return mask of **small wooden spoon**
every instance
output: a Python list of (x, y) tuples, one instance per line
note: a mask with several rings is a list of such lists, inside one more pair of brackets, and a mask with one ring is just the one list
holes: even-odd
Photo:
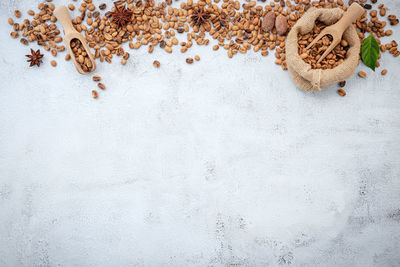
[(356, 3), (353, 3), (347, 10), (347, 11), (342, 17), (339, 21), (334, 24), (323, 29), (319, 35), (314, 39), (306, 49), (311, 48), (315, 43), (326, 35), (331, 35), (333, 39), (331, 44), (328, 48), (320, 58), (317, 63), (319, 63), (340, 43), (343, 34), (346, 29), (356, 20), (363, 15), (365, 11), (363, 7)]
[[(61, 24), (64, 30), (64, 41), (67, 48), (73, 61), (75, 66), (79, 73), (84, 74), (88, 74), (92, 72), (96, 69), (96, 66), (93, 55), (92, 55), (85, 39), (74, 27), (71, 20), (68, 9), (64, 6), (60, 6), (55, 9), (54, 13), (58, 20)], [(92, 64), (92, 68), (87, 72), (82, 69), (80, 65), (77, 61), (71, 47), (71, 41), (76, 40), (74, 39), (78, 39), (81, 43), (87, 54)]]

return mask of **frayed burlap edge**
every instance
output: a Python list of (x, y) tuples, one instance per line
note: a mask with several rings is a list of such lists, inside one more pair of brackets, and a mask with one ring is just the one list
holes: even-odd
[(312, 69), (310, 64), (305, 63), (300, 57), (298, 50), (298, 34), (303, 35), (311, 32), (317, 20), (329, 25), (336, 23), (342, 16), (344, 12), (342, 9), (336, 8), (327, 9), (321, 8), (310, 8), (297, 22), (288, 34), (286, 41), (286, 56), (287, 66), (291, 77), (297, 86), (303, 90), (311, 92), (312, 91), (319, 91), (331, 84), (348, 79), (354, 72), (359, 63), (360, 53), (360, 40), (355, 28), (353, 25), (347, 28), (342, 37), (349, 43), (349, 49), (347, 52), (347, 58), (335, 68), (326, 70), (318, 69)]

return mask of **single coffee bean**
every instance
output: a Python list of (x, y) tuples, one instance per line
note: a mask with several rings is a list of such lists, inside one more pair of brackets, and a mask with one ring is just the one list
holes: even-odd
[(92, 97), (95, 99), (99, 98), (98, 97), (98, 92), (96, 90), (92, 90), (91, 94), (92, 92)]
[(358, 71), (358, 75), (362, 78), (365, 78), (367, 75), (365, 72), (361, 71), (359, 73)]
[(373, 6), (369, 4), (365, 4), (364, 7), (365, 9), (370, 10), (372, 7)]
[(339, 95), (343, 97), (346, 96), (346, 92), (342, 89), (338, 89), (337, 91)]
[(107, 89), (106, 88), (106, 86), (104, 84), (100, 83), (98, 83), (98, 87), (103, 90)]
[(161, 67), (160, 66), (160, 62), (156, 60), (153, 62), (153, 66), (157, 68)]

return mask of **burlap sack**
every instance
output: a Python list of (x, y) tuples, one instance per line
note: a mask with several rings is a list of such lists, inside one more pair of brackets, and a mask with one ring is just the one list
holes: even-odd
[(286, 42), (286, 59), (289, 72), (293, 80), (298, 87), (306, 91), (319, 91), (331, 84), (345, 80), (353, 74), (359, 62), (360, 55), (360, 41), (355, 28), (353, 25), (347, 28), (342, 37), (349, 43), (349, 49), (347, 52), (347, 56), (343, 63), (332, 69), (325, 70), (319, 69), (312, 69), (310, 65), (304, 62), (300, 57), (298, 53), (298, 34), (303, 35), (311, 32), (317, 20), (329, 25), (336, 23), (342, 16), (344, 12), (342, 9), (336, 8), (327, 9), (319, 8), (310, 8), (297, 22), (288, 34)]

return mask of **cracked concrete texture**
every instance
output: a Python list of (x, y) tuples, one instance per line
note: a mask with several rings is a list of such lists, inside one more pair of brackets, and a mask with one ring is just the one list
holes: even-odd
[[(355, 266), (400, 266), (400, 93), (397, 82), (399, 60), (384, 54), (380, 64), (390, 71), (385, 78), (368, 70), (361, 63), (358, 69), (368, 72), (367, 80), (354, 76), (346, 82), (347, 97), (341, 98), (336, 93), (336, 84), (316, 94), (305, 93), (295, 88), (288, 74), (273, 64), (273, 56), (265, 58), (251, 52), (228, 60), (224, 51), (213, 52), (210, 47), (195, 47), (186, 54), (166, 54), (157, 49), (150, 56), (144, 48), (133, 52), (125, 68), (116, 60), (114, 64), (100, 64), (96, 73), (102, 76), (107, 87), (98, 100), (91, 99), (90, 92), (95, 86), (90, 77), (78, 75), (70, 62), (66, 62), (59, 56), (57, 69), (49, 65), (50, 55), (46, 54), (45, 64), (39, 69), (28, 69), (24, 56), (28, 49), (8, 37), (10, 28), (6, 21), (16, 7), (24, 12), (36, 5), (37, 1), (7, 0), (0, 2), (0, 54), (0, 215), (0, 266)], [(400, 15), (400, 1), (383, 1), (393, 14)], [(185, 57), (199, 54), (202, 60), (192, 65), (185, 64)], [(161, 62), (161, 69), (155, 69), (151, 63), (156, 59)], [(395, 28), (393, 39), (399, 40), (400, 31)]]

